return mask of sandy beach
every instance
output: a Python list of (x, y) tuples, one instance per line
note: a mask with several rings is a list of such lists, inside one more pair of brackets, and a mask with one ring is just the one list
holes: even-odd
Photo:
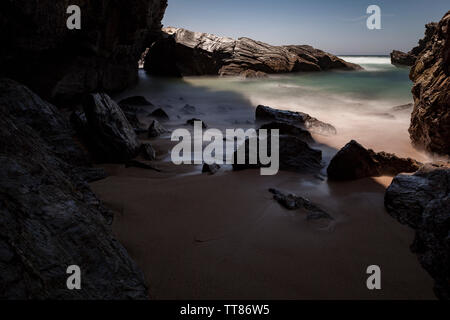
[[(328, 182), (315, 176), (281, 171), (277, 176), (260, 176), (259, 169), (235, 172), (225, 168), (215, 175), (201, 174), (201, 166), (188, 165), (176, 166), (166, 159), (172, 143), (166, 137), (150, 140), (160, 156), (155, 164), (163, 172), (113, 165), (103, 166), (109, 174), (109, 178), (90, 184), (94, 191), (115, 213), (113, 228), (115, 235), (144, 272), (151, 298), (159, 299), (434, 299), (432, 279), (421, 266), (409, 248), (414, 236), (413, 230), (401, 225), (386, 213), (383, 203), (385, 189), (393, 177), (368, 178), (352, 182)], [(332, 216), (334, 220), (307, 221), (305, 212), (288, 211), (275, 202), (267, 189), (275, 188), (308, 198), (319, 205)], [(366, 267), (374, 264), (380, 266), (382, 271), (382, 290), (369, 291), (366, 286)]]

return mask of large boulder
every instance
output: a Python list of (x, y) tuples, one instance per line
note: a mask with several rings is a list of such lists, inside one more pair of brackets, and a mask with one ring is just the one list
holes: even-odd
[[(0, 285), (0, 299), (146, 299), (147, 289), (142, 275), (123, 247), (113, 238), (110, 226), (112, 213), (106, 209), (93, 193), (85, 181), (87, 171), (81, 170), (70, 162), (71, 149), (75, 150), (74, 143), (68, 136), (68, 124), (55, 108), (41, 100), (24, 87), (14, 82), (1, 80), (0, 88), (9, 92), (0, 99)], [(66, 285), (67, 269), (71, 265), (78, 265), (81, 270), (81, 290), (69, 290)], [(61, 157), (65, 151), (60, 148), (67, 148), (68, 155)], [(17, 100), (12, 99), (11, 92), (17, 95)], [(42, 107), (40, 115), (37, 106)]]
[(307, 71), (318, 71), (332, 69), (357, 70), (362, 67), (347, 62), (335, 56), (308, 46), (274, 46), (247, 38), (240, 38), (236, 40), (225, 37), (219, 37), (211, 34), (195, 32), (179, 28), (163, 28), (164, 36), (153, 45), (146, 57), (144, 68), (150, 73), (155, 75), (174, 76), (205, 75), (242, 75), (246, 77), (261, 76), (265, 74)]
[(411, 123), (409, 131), (413, 144), (434, 153), (450, 155), (450, 10), (442, 19), (433, 30), (435, 30), (424, 45), (425, 47), (420, 53), (410, 73), (410, 77), (414, 84), (412, 91), (414, 99), (414, 107), (411, 118)]
[(377, 153), (370, 149), (365, 148), (357, 142), (352, 140), (341, 149), (332, 159), (327, 169), (328, 178), (332, 180), (353, 180), (368, 177), (374, 177), (384, 175), (395, 175), (404, 172), (416, 172), (422, 164), (410, 158), (400, 158), (393, 154), (382, 152)]
[(88, 141), (86, 143), (98, 161), (107, 162), (125, 162), (136, 156), (139, 150), (140, 144), (134, 131), (120, 107), (106, 94), (102, 93), (90, 94), (84, 105), (84, 111), (86, 116), (87, 122)]
[(448, 165), (438, 164), (430, 164), (423, 167), (413, 175), (400, 175), (396, 176), (386, 191), (385, 200), (385, 206), (389, 214), (395, 218), (401, 223), (407, 225), (416, 230), (416, 235), (412, 249), (418, 256), (420, 263), (435, 280), (435, 293), (439, 298), (448, 300), (450, 296), (450, 169)]
[[(0, 54), (0, 69), (2, 74), (23, 83), (46, 99), (67, 104), (76, 103), (85, 93), (103, 91), (110, 92), (122, 90), (137, 81), (138, 61), (144, 49), (160, 36), (161, 22), (168, 0), (146, 0), (124, 1), (97, 0), (93, 1), (85, 0), (70, 1), (66, 0), (9, 0), (0, 2), (0, 39), (2, 39)], [(69, 5), (78, 5), (81, 10), (81, 30), (69, 30), (66, 26), (66, 21), (69, 16), (66, 12)]]
[[(279, 135), (279, 168), (280, 170), (310, 173), (318, 172), (322, 167), (322, 152), (319, 150), (311, 148), (308, 144), (301, 139), (297, 137), (289, 135)], [(249, 137), (235, 152), (233, 158), (234, 159), (233, 170), (237, 171), (241, 170), (259, 168), (264, 166), (258, 161), (255, 163), (249, 163), (252, 156), (251, 151), (259, 152), (259, 140), (263, 138), (255, 137)], [(245, 163), (238, 163), (238, 152), (245, 152)], [(271, 140), (270, 136), (263, 142), (267, 144), (268, 153), (271, 154)], [(257, 146), (256, 150), (251, 150), (250, 146), (253, 142)], [(258, 159), (258, 152), (255, 158)]]
[[(305, 129), (315, 133), (327, 135), (331, 135), (336, 134), (336, 129), (331, 124), (325, 123), (305, 113), (282, 110), (275, 109), (267, 106), (260, 105), (256, 107), (255, 115), (256, 121), (264, 123), (270, 122), (274, 122), (283, 123), (293, 126), (298, 126)], [(284, 128), (285, 131), (287, 128)]]

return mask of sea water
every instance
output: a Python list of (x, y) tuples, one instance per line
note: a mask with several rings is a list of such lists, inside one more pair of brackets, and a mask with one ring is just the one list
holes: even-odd
[[(429, 160), (429, 156), (423, 152), (414, 149), (410, 142), (408, 131), (412, 107), (396, 108), (413, 102), (411, 91), (412, 83), (408, 78), (409, 68), (400, 68), (393, 66), (388, 56), (342, 56), (344, 60), (361, 65), (365, 69), (360, 71), (335, 71), (272, 75), (266, 78), (246, 79), (239, 77), (186, 77), (182, 79), (162, 78), (155, 78), (147, 75), (144, 71), (140, 71), (140, 81), (138, 86), (126, 92), (120, 96), (143, 95), (155, 104), (164, 108), (169, 114), (173, 123), (182, 125), (186, 119), (195, 117), (220, 128), (248, 127), (253, 123), (256, 106), (261, 104), (280, 109), (304, 112), (335, 126), (338, 132), (337, 136), (315, 136), (317, 141), (335, 150), (339, 149), (352, 139), (356, 140), (368, 148), (395, 153), (401, 156), (410, 156), (423, 161)], [(186, 103), (196, 107), (196, 113), (192, 115), (184, 114), (181, 110)]]

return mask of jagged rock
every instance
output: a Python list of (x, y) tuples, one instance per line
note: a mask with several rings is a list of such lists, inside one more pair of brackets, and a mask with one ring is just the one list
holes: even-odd
[(140, 147), (140, 155), (146, 160), (147, 160), (151, 161), (156, 160), (156, 152), (150, 143), (142, 143)]
[(153, 120), (149, 126), (148, 131), (148, 137), (151, 138), (157, 137), (163, 134), (168, 132), (168, 130), (163, 127), (157, 120)]
[(312, 137), (311, 133), (307, 130), (306, 130), (299, 126), (294, 125), (289, 123), (278, 121), (274, 121), (269, 123), (268, 123), (261, 126), (260, 129), (268, 129), (266, 130), (278, 129), (280, 135), (292, 135), (298, 138), (307, 143), (314, 143), (314, 139)]
[(411, 69), (410, 78), (414, 83), (412, 90), (414, 100), (414, 104), (409, 131), (413, 144), (428, 151), (441, 154), (450, 155), (450, 39), (450, 10), (434, 28), (427, 28), (427, 34), (430, 33), (428, 41), (424, 41), (424, 49), (419, 53), (415, 64)]
[(220, 165), (213, 163), (215, 164), (208, 164), (204, 163), (202, 169), (202, 173), (206, 173), (213, 174), (217, 173), (220, 169)]
[(318, 206), (307, 199), (293, 194), (286, 194), (276, 189), (272, 188), (268, 190), (274, 195), (274, 199), (281, 205), (285, 208), (289, 210), (297, 210), (302, 209), (306, 210), (307, 214), (307, 220), (328, 219), (333, 220), (333, 217)]
[(202, 120), (194, 118), (190, 119), (186, 121), (186, 125), (189, 125), (194, 126), (195, 122), (201, 122), (202, 124), (202, 128), (205, 129), (207, 128), (207, 124), (202, 121)]
[[(79, 168), (59, 157), (64, 151), (55, 147), (53, 139), (60, 129), (71, 127), (56, 110), (24, 87), (12, 82), (6, 82), (16, 87), (17, 99), (6, 99), (1, 93), (0, 106), (0, 287), (0, 299), (147, 299), (147, 290), (142, 275), (123, 247), (114, 239), (109, 225), (112, 215), (94, 195), (85, 181), (86, 168)], [(66, 286), (67, 274), (67, 267), (76, 264), (82, 269), (82, 290), (68, 290)], [(90, 177), (98, 174), (98, 170), (90, 168)], [(68, 139), (64, 139), (65, 148), (74, 143)], [(36, 106), (42, 107), (39, 115)], [(4, 88), (5, 81), (2, 81), (0, 87)], [(60, 140), (57, 145), (63, 144)]]
[(135, 132), (142, 132), (143, 125), (139, 119), (138, 113), (145, 112), (146, 108), (153, 107), (153, 104), (146, 99), (145, 97), (141, 96), (134, 96), (123, 99), (119, 103), (119, 105), (126, 117), (129, 122), (135, 130)]
[(390, 55), (391, 59), (391, 63), (394, 65), (405, 66), (410, 66), (414, 65), (416, 58), (416, 56), (410, 53), (406, 53), (401, 51), (395, 50), (393, 50)]
[(162, 18), (167, 4), (167, 0), (141, 0), (121, 2), (107, 0), (85, 1), (75, 1), (82, 11), (81, 30), (69, 30), (66, 26), (67, 15), (66, 10), (71, 3), (66, 0), (14, 0), (0, 3), (0, 39), (2, 39), (2, 49), (0, 53), (0, 69), (3, 75), (23, 83), (46, 99), (66, 105), (79, 102), (84, 95), (91, 92), (117, 92), (137, 82), (138, 61), (144, 49), (159, 37)]
[(119, 106), (107, 95), (103, 93), (91, 94), (86, 101), (84, 108), (88, 124), (89, 136), (91, 151), (99, 161), (112, 162), (124, 162), (136, 156), (140, 146), (133, 128), (128, 121)]
[(368, 177), (374, 177), (384, 175), (395, 175), (403, 172), (407, 173), (417, 171), (422, 164), (410, 158), (400, 158), (393, 154), (382, 152), (377, 153), (370, 149), (365, 148), (357, 142), (352, 140), (339, 151), (332, 159), (327, 169), (329, 179), (334, 180), (353, 180)]
[(450, 191), (450, 169), (448, 165), (436, 164), (427, 164), (413, 175), (400, 175), (396, 176), (386, 191), (385, 198), (385, 206), (389, 214), (395, 218), (401, 223), (409, 226), (416, 230), (416, 237), (411, 248), (418, 256), (420, 263), (435, 280), (435, 292), (438, 298), (450, 300)]
[[(286, 135), (279, 135), (279, 169), (281, 170), (301, 172), (318, 172), (322, 167), (322, 152), (312, 148), (304, 141), (294, 136)], [(259, 137), (251, 137), (244, 142), (234, 153), (234, 159), (233, 170), (241, 170), (265, 167), (259, 161), (255, 164), (250, 163), (250, 143), (255, 143), (257, 147), (255, 151), (256, 152), (255, 159), (258, 159), (259, 147)], [(238, 163), (238, 152), (243, 148), (245, 148), (245, 163)], [(271, 150), (270, 135), (265, 143), (267, 143), (268, 152), (270, 155)]]
[(169, 76), (208, 75), (228, 75), (261, 76), (265, 74), (281, 73), (305, 71), (317, 71), (335, 68), (350, 70), (360, 70), (360, 66), (346, 62), (340, 58), (308, 46), (274, 46), (247, 38), (240, 38), (236, 40), (224, 37), (220, 37), (210, 34), (193, 32), (182, 28), (163, 28), (164, 35), (160, 40), (156, 41), (147, 55), (144, 68), (151, 74)]
[(9, 79), (0, 78), (0, 105), (12, 115), (16, 118), (15, 124), (20, 127), (29, 126), (35, 130), (51, 147), (54, 152), (62, 159), (74, 165), (83, 166), (89, 166), (88, 155), (74, 142), (73, 138), (74, 132), (68, 121), (58, 111), (56, 107), (43, 100), (29, 89), (23, 85)]
[(161, 121), (165, 121), (169, 120), (169, 116), (167, 114), (162, 108), (158, 108), (150, 114), (150, 116), (159, 119)]
[(184, 114), (187, 114), (191, 115), (196, 113), (196, 107), (194, 106), (192, 106), (188, 104), (186, 104), (181, 110)]
[(295, 126), (299, 126), (308, 130), (312, 132), (321, 134), (328, 135), (336, 134), (336, 129), (331, 125), (318, 120), (305, 113), (282, 110), (275, 109), (267, 106), (259, 105), (256, 109), (255, 115), (256, 121), (263, 122), (275, 121), (276, 122), (283, 122)]
[(423, 52), (430, 41), (432, 41), (432, 37), (436, 30), (437, 23), (430, 23), (425, 26), (426, 27), (425, 36), (423, 39), (420, 39), (418, 45), (411, 50), (407, 53), (397, 50), (393, 50), (391, 54), (391, 64), (398, 66), (413, 66), (415, 63), (419, 55)]

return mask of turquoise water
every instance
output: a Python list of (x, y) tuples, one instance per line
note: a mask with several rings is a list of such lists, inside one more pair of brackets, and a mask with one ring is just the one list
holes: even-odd
[(337, 149), (341, 147), (351, 139), (355, 139), (366, 146), (375, 149), (423, 159), (424, 155), (419, 153), (411, 147), (408, 131), (411, 108), (399, 111), (393, 107), (413, 102), (411, 91), (412, 83), (408, 78), (409, 68), (398, 68), (390, 64), (389, 57), (362, 57), (341, 57), (345, 60), (359, 64), (365, 69), (361, 71), (338, 71), (276, 75), (258, 79), (245, 79), (238, 77), (188, 77), (180, 79), (153, 78), (141, 71), (139, 85), (121, 96), (144, 95), (151, 101), (165, 109), (171, 118), (173, 125), (183, 124), (190, 115), (184, 115), (180, 109), (186, 104), (194, 105), (197, 110), (195, 116), (218, 128), (231, 127), (245, 127), (253, 124), (255, 107), (261, 104), (281, 109), (305, 112), (336, 127), (339, 135), (331, 137), (316, 137), (316, 140)]

